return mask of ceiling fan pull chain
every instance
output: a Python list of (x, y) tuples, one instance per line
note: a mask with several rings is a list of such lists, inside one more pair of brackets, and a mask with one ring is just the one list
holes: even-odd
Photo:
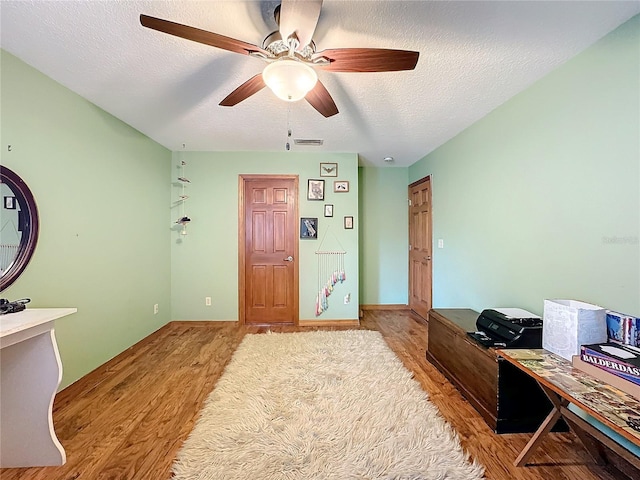
[(290, 149), (290, 141), (292, 134), (290, 121), (291, 111), (291, 103), (288, 103), (287, 114), (287, 135), (286, 150), (289, 151)]

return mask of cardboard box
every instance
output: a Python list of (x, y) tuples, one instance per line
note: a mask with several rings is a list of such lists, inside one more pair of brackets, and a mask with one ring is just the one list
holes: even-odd
[(570, 361), (574, 355), (579, 355), (581, 346), (587, 344), (602, 343), (607, 341), (606, 312), (602, 307), (575, 300), (566, 300), (555, 299), (544, 301), (542, 344), (543, 348)]
[(581, 360), (580, 356), (577, 355), (573, 357), (572, 363), (573, 367), (594, 377), (600, 381), (618, 389), (634, 397), (640, 401), (640, 385), (628, 381), (616, 375), (610, 373), (596, 366)]
[(611, 342), (615, 342), (635, 346), (640, 346), (640, 318), (611, 311), (607, 311), (606, 317), (608, 340)]
[(602, 344), (584, 345), (581, 348), (580, 359), (602, 370), (640, 386), (640, 348), (632, 347), (614, 343), (600, 343)]

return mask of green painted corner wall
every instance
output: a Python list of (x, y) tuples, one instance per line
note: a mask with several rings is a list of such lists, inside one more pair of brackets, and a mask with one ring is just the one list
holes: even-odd
[(634, 315), (640, 315), (640, 16), (637, 16), (409, 168), (409, 182), (432, 174), (434, 241), (444, 239), (444, 249), (433, 249), (433, 295), (435, 307), (470, 307), (477, 310), (494, 306), (518, 306), (541, 315), (545, 298), (578, 299)]
[[(185, 205), (185, 213), (192, 221), (187, 228), (187, 236), (182, 236), (177, 228), (171, 233), (171, 267), (172, 320), (237, 320), (239, 307), (238, 284), (238, 179), (240, 174), (291, 174), (299, 176), (299, 216), (318, 218), (318, 240), (299, 240), (299, 319), (307, 320), (358, 319), (358, 232), (360, 220), (358, 213), (358, 178), (357, 155), (353, 154), (283, 152), (174, 152), (173, 170), (174, 180), (179, 175), (181, 162), (186, 161), (185, 176), (191, 181), (184, 192), (190, 197)], [(318, 289), (317, 251), (321, 244), (323, 250), (345, 250), (347, 281), (337, 285), (329, 300), (330, 308), (319, 317), (315, 317), (315, 301)], [(325, 177), (325, 201), (310, 201), (306, 200), (308, 179), (320, 179), (320, 162), (338, 162), (338, 180), (350, 181), (350, 193), (333, 193), (333, 182), (337, 178)], [(173, 206), (170, 213), (170, 221), (174, 222), (181, 216), (181, 209), (175, 201), (182, 192), (181, 186), (176, 184), (173, 190)], [(354, 229), (346, 231), (343, 227), (343, 216), (354, 216)], [(334, 204), (334, 217), (323, 217), (324, 204)], [(345, 306), (343, 299), (347, 293), (351, 293), (351, 303)], [(212, 306), (205, 306), (205, 297), (212, 297)]]
[[(64, 368), (61, 388), (68, 385), (168, 322), (170, 318), (170, 230), (165, 209), (171, 200), (171, 153), (137, 131), (40, 73), (5, 51), (1, 51), (1, 163), (14, 171), (24, 179), (34, 194), (40, 215), (40, 235), (34, 256), (22, 276), (0, 295), (11, 299), (31, 297), (30, 307), (78, 307), (78, 313), (56, 321), (56, 334)], [(159, 314), (153, 316), (153, 306), (159, 303)]]
[(359, 171), (360, 195), (359, 207), (360, 215), (360, 303), (365, 305), (408, 304), (408, 168), (404, 167), (383, 168), (361, 167)]

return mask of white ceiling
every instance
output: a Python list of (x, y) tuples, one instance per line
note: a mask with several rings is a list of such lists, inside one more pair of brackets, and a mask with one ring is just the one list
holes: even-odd
[(263, 61), (149, 30), (139, 25), (140, 12), (208, 30), (261, 46), (265, 36), (278, 28), (271, 15), (278, 1), (0, 1), (1, 47), (171, 150), (208, 151), (284, 151), (289, 124), (294, 138), (324, 139), (323, 147), (292, 146), (292, 151), (358, 152), (361, 165), (385, 165), (383, 157), (394, 156), (396, 166), (409, 166), (639, 12), (640, 1), (359, 1), (325, 0), (314, 39), (318, 49), (353, 47), (396, 48), (421, 52), (415, 71), (382, 73), (338, 73), (318, 71), (341, 113), (327, 120), (304, 101), (290, 104), (277, 99), (267, 88), (234, 107), (222, 107), (217, 104), (240, 84), (263, 69)]

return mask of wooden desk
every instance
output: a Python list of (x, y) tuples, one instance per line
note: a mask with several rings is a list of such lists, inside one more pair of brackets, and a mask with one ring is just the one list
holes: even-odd
[(594, 438), (605, 445), (636, 468), (640, 468), (640, 459), (567, 408), (571, 402), (636, 445), (640, 446), (640, 405), (635, 398), (579, 370), (573, 368), (570, 362), (545, 350), (532, 350), (502, 349), (497, 351), (500, 356), (536, 380), (554, 405), (552, 410), (515, 461), (516, 466), (524, 465), (537, 446), (560, 418), (564, 419), (597, 463), (605, 463), (601, 455)]
[(66, 455), (54, 432), (52, 416), (52, 409), (54, 397), (62, 376), (62, 368), (53, 328), (55, 319), (77, 312), (76, 308), (59, 308), (55, 309), (27, 309), (22, 312), (0, 316), (0, 446), (0, 467), (20, 467), (62, 465), (66, 460)]

